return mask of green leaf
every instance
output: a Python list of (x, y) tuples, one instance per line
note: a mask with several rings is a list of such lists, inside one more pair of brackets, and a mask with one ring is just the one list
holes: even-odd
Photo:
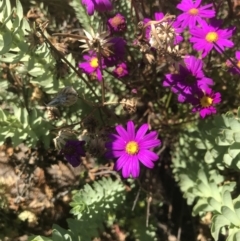
[(233, 224), (238, 227), (240, 226), (240, 220), (237, 216), (235, 212), (230, 209), (230, 208), (226, 206), (222, 206), (221, 211), (222, 215), (227, 219)]
[(199, 215), (199, 213), (208, 211), (212, 211), (212, 207), (209, 206), (206, 199), (200, 198), (194, 206), (193, 211), (193, 216), (195, 216)]
[(221, 136), (218, 136), (215, 140), (216, 144), (220, 146), (229, 146), (231, 143), (225, 139)]
[(240, 231), (238, 231), (234, 234), (234, 238), (233, 241), (239, 241), (240, 239)]
[(202, 141), (199, 141), (195, 143), (195, 145), (197, 149), (206, 150), (207, 148), (206, 144)]
[(236, 120), (234, 116), (233, 118), (230, 118), (229, 121), (230, 128), (235, 131), (239, 131), (240, 127), (240, 124), (237, 119)]
[(223, 205), (227, 206), (228, 207), (232, 210), (234, 210), (232, 198), (230, 193), (227, 189), (223, 194), (222, 197), (222, 201)]
[(220, 192), (220, 191), (216, 183), (217, 182), (213, 182), (209, 183), (209, 185), (211, 190), (212, 196), (212, 197), (220, 203), (221, 203), (222, 198)]
[(233, 158), (235, 158), (240, 152), (240, 143), (234, 143), (229, 147), (228, 152), (228, 154)]
[(0, 122), (6, 122), (7, 121), (7, 117), (2, 109), (0, 107)]
[(211, 151), (207, 150), (209, 151), (206, 151), (204, 158), (204, 161), (209, 164), (214, 162), (215, 160), (212, 155)]
[(3, 47), (0, 51), (0, 55), (7, 53), (10, 49), (12, 44), (12, 36), (11, 32), (7, 31), (8, 32), (4, 32), (2, 35), (3, 40), (3, 44), (4, 42)]
[(238, 107), (237, 116), (240, 120), (240, 107)]
[(16, 0), (16, 14), (18, 15), (19, 19), (23, 19), (23, 15), (24, 17), (23, 13), (23, 9), (21, 4), (19, 0)]
[(199, 195), (203, 197), (210, 197), (212, 196), (211, 191), (211, 190), (208, 184), (207, 185), (202, 182), (198, 180), (197, 182), (197, 186), (196, 188), (200, 191)]
[(211, 233), (213, 237), (216, 240), (214, 241), (218, 241), (219, 233), (221, 228), (227, 225), (230, 225), (230, 221), (227, 219), (222, 215), (215, 215), (212, 220)]
[(217, 200), (216, 202), (216, 199), (211, 197), (212, 198), (208, 198), (207, 200), (210, 206), (211, 205), (212, 206), (214, 210), (215, 210), (219, 213), (221, 213), (221, 202), (220, 204)]
[(28, 241), (52, 241), (52, 239), (46, 237), (38, 236), (30, 236), (29, 238), (28, 236)]
[(234, 141), (233, 138), (234, 131), (232, 130), (225, 129), (223, 132), (223, 138), (229, 142), (232, 143)]
[(240, 142), (240, 132), (236, 132), (233, 134), (233, 138), (235, 142)]
[(63, 236), (58, 230), (54, 229), (52, 235), (52, 240), (55, 241), (65, 241), (64, 237)]
[(23, 126), (23, 128), (26, 128), (28, 125), (29, 124), (28, 119), (29, 114), (28, 113), (26, 109), (18, 106), (14, 105), (13, 110), (14, 108), (14, 114), (17, 119)]
[(231, 166), (231, 164), (233, 159), (227, 152), (225, 155), (224, 153), (223, 159), (224, 163), (229, 166)]
[(233, 200), (233, 204), (235, 212), (239, 219), (240, 219), (240, 194), (238, 197)]

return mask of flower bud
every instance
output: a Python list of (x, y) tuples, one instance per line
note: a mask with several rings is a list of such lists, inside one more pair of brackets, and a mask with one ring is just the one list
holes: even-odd
[(66, 106), (70, 106), (76, 103), (78, 99), (78, 95), (76, 91), (73, 87), (69, 86), (67, 86), (58, 92), (57, 96), (49, 103), (48, 102), (48, 106), (56, 106), (61, 105)]

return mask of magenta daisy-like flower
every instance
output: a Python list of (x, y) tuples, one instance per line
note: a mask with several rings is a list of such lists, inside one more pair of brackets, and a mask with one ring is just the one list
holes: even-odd
[(111, 140), (110, 142), (106, 143), (107, 152), (106, 155), (107, 158), (117, 158), (118, 160), (116, 161), (115, 168), (118, 171), (122, 169), (122, 174), (124, 178), (128, 178), (130, 175), (134, 178), (138, 177), (140, 173), (140, 162), (144, 165), (149, 168), (154, 168), (154, 162), (158, 160), (159, 158), (157, 154), (150, 150), (151, 149), (160, 145), (161, 141), (157, 137), (158, 135), (156, 131), (152, 131), (147, 134), (148, 128), (148, 124), (143, 124), (136, 133), (133, 121), (128, 121), (126, 130), (122, 125), (116, 126), (116, 130), (117, 134), (113, 134), (110, 136)]
[(219, 52), (220, 53), (222, 53), (226, 47), (230, 47), (229, 48), (234, 46), (234, 43), (228, 38), (231, 38), (235, 29), (236, 28), (232, 27), (225, 29), (219, 29), (221, 22), (216, 20), (211, 22), (211, 24), (207, 24), (206, 22), (202, 22), (201, 24), (201, 28), (197, 27), (189, 30), (192, 36), (189, 41), (193, 43), (193, 48), (197, 50), (198, 51), (202, 51), (202, 57), (205, 57), (213, 48)]
[[(231, 57), (232, 63), (230, 60), (227, 60), (226, 63), (227, 67), (228, 67), (230, 72), (234, 74), (240, 74), (240, 51), (236, 51), (235, 55), (236, 59), (232, 59)], [(234, 62), (236, 65), (235, 67), (232, 62)]]
[(108, 19), (108, 21), (107, 21), (109, 29), (113, 32), (124, 32), (126, 29), (126, 21), (124, 16), (119, 13), (118, 13), (113, 17)]
[(128, 75), (127, 65), (125, 63), (121, 63), (116, 66), (116, 67), (113, 71), (114, 75), (118, 78), (124, 77), (124, 76)]
[(188, 95), (193, 95), (194, 91), (200, 88), (208, 87), (209, 85), (213, 85), (213, 80), (209, 78), (205, 77), (203, 70), (203, 61), (193, 56), (187, 56), (184, 60), (185, 66), (180, 65), (179, 68), (179, 73), (177, 74), (169, 74), (165, 75), (165, 79), (163, 82), (163, 86), (166, 87), (171, 87), (171, 90), (178, 95), (178, 101), (183, 103), (186, 99)]
[(215, 12), (212, 8), (213, 5), (212, 4), (208, 4), (204, 6), (200, 6), (202, 1), (203, 0), (196, 0), (195, 2), (192, 0), (182, 0), (180, 4), (177, 5), (177, 8), (184, 12), (178, 16), (176, 21), (178, 26), (179, 25), (182, 28), (189, 27), (190, 29), (196, 26), (198, 22), (199, 25), (201, 25), (203, 21), (204, 22), (203, 18), (211, 18), (215, 16)]
[[(100, 69), (100, 65), (98, 61), (98, 58), (96, 54), (90, 53), (90, 55), (84, 55), (83, 58), (87, 62), (79, 63), (79, 65), (78, 65), (80, 69), (82, 69), (83, 72), (87, 74), (95, 74), (98, 80), (101, 81), (102, 79), (102, 74)], [(102, 68), (104, 69), (106, 67), (103, 60), (102, 61)]]
[(111, 11), (112, 9), (112, 5), (110, 1), (111, 0), (82, 0), (82, 4), (86, 6), (88, 15), (93, 15), (94, 13), (94, 11), (103, 12), (107, 11)]
[(60, 153), (64, 155), (67, 161), (74, 167), (76, 167), (80, 165), (80, 158), (81, 156), (85, 156), (85, 152), (83, 148), (85, 141), (73, 140), (67, 140), (64, 147), (61, 149)]
[(104, 63), (107, 67), (111, 67), (117, 64), (118, 62), (123, 61), (125, 55), (125, 51), (126, 41), (121, 37), (113, 37), (109, 42), (111, 45), (112, 43), (111, 48), (112, 53), (109, 57), (105, 57), (104, 59)]
[(199, 112), (201, 117), (204, 118), (207, 116), (212, 115), (217, 113), (217, 111), (215, 107), (215, 104), (217, 104), (221, 102), (221, 95), (219, 92), (215, 93), (212, 89), (208, 88), (203, 88), (205, 89), (200, 89), (196, 92), (194, 97), (190, 97), (188, 100), (188, 102), (189, 102), (193, 105), (192, 112)]
[[(175, 33), (176, 33), (176, 37), (174, 43), (175, 44), (176, 44), (180, 43), (183, 39), (183, 38), (180, 34), (182, 31), (182, 29), (177, 26), (177, 22), (175, 21), (171, 21), (170, 23), (174, 29)], [(164, 18), (164, 14), (161, 12), (156, 12), (154, 15), (154, 20), (158, 21), (163, 19)], [(150, 40), (150, 34), (151, 28), (149, 25), (146, 29), (145, 35), (146, 39)], [(145, 24), (152, 20), (151, 19), (145, 18), (144, 18), (143, 23)]]

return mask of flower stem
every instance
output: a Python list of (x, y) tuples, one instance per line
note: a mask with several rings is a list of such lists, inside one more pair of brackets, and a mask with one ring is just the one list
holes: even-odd
[(217, 44), (213, 42), (214, 45), (218, 50), (219, 51), (224, 55), (226, 56), (228, 60), (232, 63), (234, 67), (238, 69), (240, 72), (240, 69), (237, 65), (230, 57), (231, 56), (227, 56), (229, 55), (227, 54), (221, 50)]

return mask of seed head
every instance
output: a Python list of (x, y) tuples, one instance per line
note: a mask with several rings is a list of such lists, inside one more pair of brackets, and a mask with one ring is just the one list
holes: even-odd
[(93, 50), (94, 52), (102, 54), (105, 57), (109, 57), (112, 53), (111, 49), (109, 48), (114, 44), (110, 42), (112, 38), (113, 37), (109, 37), (110, 33), (111, 32), (106, 31), (99, 33), (94, 33), (93, 29), (91, 27), (91, 31), (90, 33), (85, 30), (83, 30), (85, 34), (86, 38), (78, 40), (83, 43), (85, 44), (80, 47), (84, 48), (84, 52)]
[(129, 113), (130, 114), (135, 113), (137, 109), (137, 100), (136, 98), (132, 98), (130, 99), (124, 99), (121, 101), (123, 105), (123, 109)]

